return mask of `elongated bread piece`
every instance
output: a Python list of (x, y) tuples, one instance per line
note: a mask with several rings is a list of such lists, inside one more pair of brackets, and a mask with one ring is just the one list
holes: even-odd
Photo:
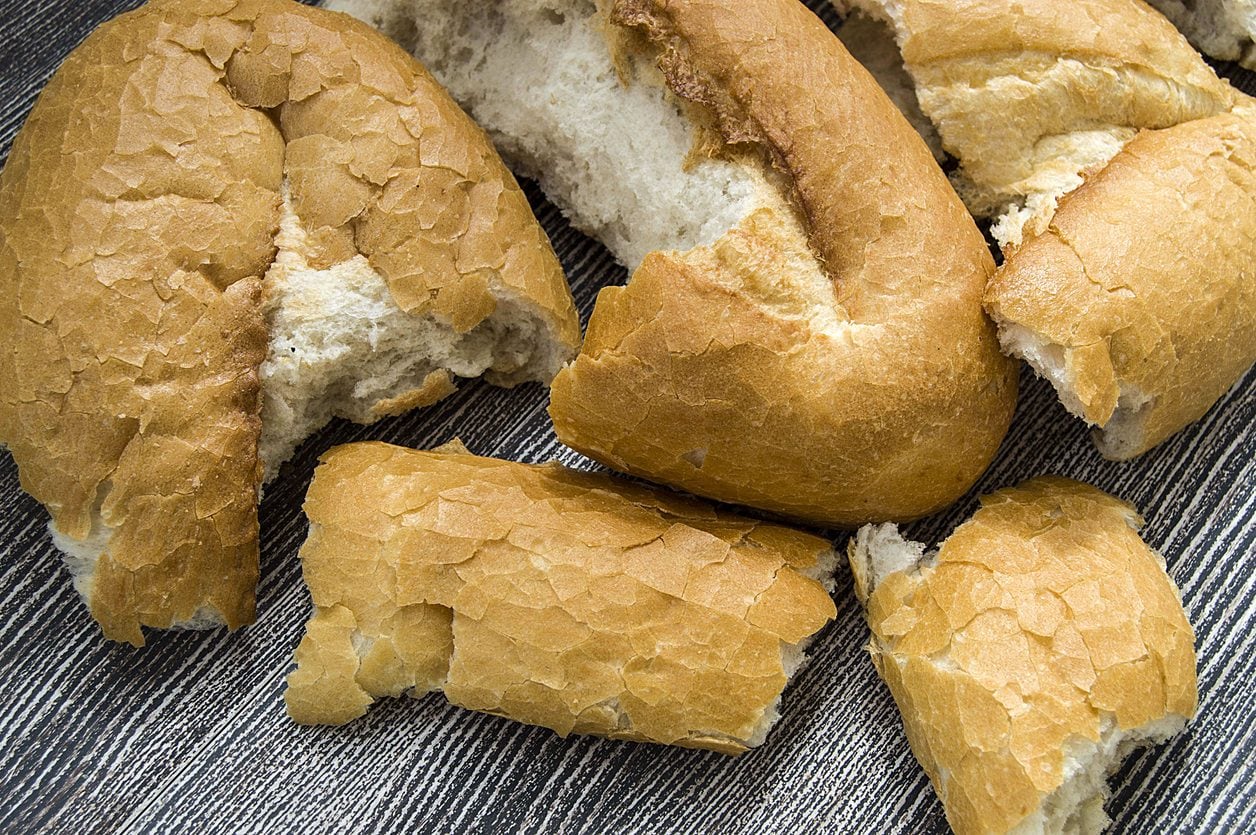
[(1256, 70), (1256, 0), (1147, 0), (1150, 4), (1165, 14), (1204, 53), (1219, 59), (1239, 62), (1248, 69)]
[(601, 291), (580, 357), (555, 378), (550, 412), (561, 440), (610, 466), (705, 495), (805, 519), (844, 525), (922, 515), (952, 502), (983, 472), (1005, 433), (1015, 398), (1013, 366), (1001, 357), (978, 298), (993, 267), (983, 240), (926, 148), (874, 83), (818, 18), (794, 0), (593, 3), (589, 0), (515, 0), (484, 5), (440, 0), (336, 0), (412, 47), (524, 172), (534, 176), (577, 225), (601, 239), (634, 273), (628, 285)]
[(1181, 729), (1197, 708), (1194, 638), (1177, 590), (1160, 557), (1136, 534), (1143, 521), (1132, 507), (1092, 487), (1059, 477), (1044, 477), (983, 497), (981, 509), (933, 552), (902, 538), (893, 525), (864, 527), (848, 546), (857, 595), (865, 605), (872, 636), (869, 653), (897, 702), (913, 752), (926, 769), (956, 833), (1094, 833), (1105, 827), (1106, 778), (1134, 747), (1162, 742)]
[(1061, 196), (1081, 184), (1084, 173), (1103, 166), (1141, 129), (1167, 127), (1229, 110), (1235, 92), (1217, 76), (1170, 23), (1139, 0), (834, 0), (839, 11), (859, 10), (890, 25), (915, 84), (920, 106), (938, 130), (944, 147), (961, 162), (957, 186), (975, 215), (995, 218), (994, 236), (1005, 249), (1020, 242), (1024, 234), (1044, 231)]
[(282, 0), (156, 0), (97, 29), (57, 71), (16, 140), (0, 181), (0, 443), (12, 450), (24, 487), (51, 511), (54, 540), (66, 553), (78, 588), (107, 637), (143, 644), (142, 627), (241, 625), (253, 618), (257, 559), (258, 444), (272, 474), (300, 439), (336, 414), (368, 421), (437, 399), (452, 390), (451, 375), (490, 373), (498, 383), (549, 379), (578, 343), (578, 322), (560, 268), (522, 193), (484, 136), (424, 70), (388, 40), (349, 18)]
[(1136, 136), (1104, 169), (1062, 200), (1049, 229), (1031, 237), (1008, 259), (986, 290), (986, 306), (999, 325), (1001, 341), (1053, 383), (1067, 409), (1096, 427), (1095, 444), (1106, 457), (1126, 460), (1156, 445), (1201, 416), (1256, 360), (1256, 106)]
[(836, 614), (828, 592), (836, 559), (829, 543), (814, 536), (730, 515), (678, 496), (555, 465), (532, 466), (473, 456), (456, 442), (426, 453), (373, 442), (338, 447), (324, 455), (305, 502), (311, 532), (301, 551), (303, 573), (315, 606), (284, 696), (292, 718), (303, 723), (343, 723), (361, 715), (375, 698), (440, 691), (455, 704), (550, 728), (561, 734), (584, 733), (739, 753), (761, 743), (777, 716), (778, 699), (811, 637)]

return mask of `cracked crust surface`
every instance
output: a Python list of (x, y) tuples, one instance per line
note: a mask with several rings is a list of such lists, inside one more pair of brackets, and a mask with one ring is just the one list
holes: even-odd
[(873, 636), (868, 651), (900, 708), (911, 748), (931, 778), (952, 827), (957, 833), (1004, 832), (1014, 829), (1065, 783), (1068, 751), (1075, 743), (1099, 743), (1107, 724), (1129, 732), (1193, 716), (1197, 702), (1193, 632), (1162, 560), (1136, 533), (1142, 522), (1133, 507), (1090, 486), (1048, 476), (983, 497), (981, 509), (946, 540), (935, 555), (923, 555), (923, 546), (914, 546), (915, 562), (877, 577), (870, 557), (875, 530), (867, 527), (850, 546), (851, 563)]
[(939, 131), (944, 147), (959, 159), (963, 171), (956, 185), (975, 215), (993, 217), (1007, 214), (993, 231), (1004, 247), (1019, 243), (1022, 225), (1039, 232), (1054, 210), (1055, 198), (1079, 185), (1085, 172), (1105, 164), (1139, 129), (1159, 129), (1226, 111), (1233, 103), (1234, 90), (1216, 75), (1168, 21), (1140, 0), (934, 0), (834, 0), (839, 10), (857, 9), (893, 25), (906, 66), (916, 85), (920, 106)]
[(258, 367), (265, 357), (267, 334), (260, 310), (261, 279), (274, 255), (282, 184), (324, 265), (362, 253), (384, 277), (399, 308), (444, 317), (457, 329), (469, 329), (493, 311), (496, 290), (530, 300), (569, 347), (578, 341), (578, 323), (560, 269), (522, 194), (484, 137), (422, 68), (385, 38), (346, 17), (280, 0), (159, 0), (102, 26), (72, 53), (48, 85), (15, 143), (0, 183), (0, 441), (13, 451), (24, 488), (49, 508), (56, 531), (71, 540), (84, 540), (101, 526), (110, 534), (88, 587), (88, 605), (108, 637), (142, 644), (142, 626), (165, 627), (208, 615), (235, 627), (251, 620), (257, 571)]
[[(655, 51), (669, 89), (715, 117), (723, 144), (762, 157), (784, 189), (709, 247), (648, 254), (627, 285), (601, 291), (581, 355), (554, 380), (551, 411), (560, 440), (611, 466), (705, 495), (818, 522), (847, 525), (922, 515), (949, 504), (981, 474), (1005, 433), (1015, 400), (1014, 366), (1001, 356), (978, 300), (993, 267), (983, 240), (926, 148), (875, 84), (814, 15), (795, 1), (761, 0), (752, 3), (620, 1), (611, 10), (611, 21), (645, 37), (624, 39), (625, 48)], [(832, 291), (794, 278), (818, 268)]]
[(377, 442), (340, 446), (324, 455), (306, 499), (311, 534), (301, 550), (303, 573), (315, 606), (285, 696), (290, 715), (301, 723), (343, 723), (363, 714), (374, 698), (440, 690), (454, 704), (569, 733), (583, 733), (741, 753), (770, 719), (789, 674), (786, 650), (807, 640), (836, 614), (831, 597), (812, 576), (832, 570), (830, 543), (811, 535), (727, 514), (689, 499), (552, 464), (533, 466), (473, 456), (456, 442), (432, 451), (414, 451)]
[(1021, 328), (1060, 353), (1057, 386), (1070, 392), (1072, 410), (1100, 431), (1096, 440), (1104, 455), (1124, 460), (1145, 451), (1197, 419), (1256, 361), (1256, 184), (1256, 109), (1249, 105), (1233, 112), (1139, 135), (1101, 171), (1064, 199), (1047, 231), (1029, 238), (1008, 260), (987, 288), (985, 305), (1002, 329)]

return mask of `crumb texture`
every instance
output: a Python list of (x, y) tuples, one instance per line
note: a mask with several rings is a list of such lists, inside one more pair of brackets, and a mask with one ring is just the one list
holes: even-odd
[[(490, 370), (503, 380), (546, 379), (578, 343), (578, 324), (559, 266), (517, 185), (481, 133), (421, 67), (380, 35), (350, 19), (282, 0), (157, 0), (98, 28), (67, 60), (48, 85), (14, 144), (0, 184), (0, 437), (16, 456), (23, 486), (49, 509), (62, 542), (88, 540), (74, 557), (78, 583), (107, 637), (141, 644), (143, 627), (204, 621), (209, 610), (232, 628), (252, 620), (256, 576), (261, 390), (261, 364), (304, 360), (313, 327), (367, 330), (394, 355), (445, 338), (445, 352), (392, 377), (368, 359), (351, 359), (368, 378), (359, 392), (308, 393), (308, 381), (267, 391), (268, 410), (302, 411), (304, 400), (327, 401), (325, 412), (265, 444), (279, 459), (303, 433), (354, 399), (357, 417), (377, 417), (447, 393), (450, 372)], [(338, 278), (329, 271), (353, 261), (378, 284), (345, 291), (371, 297), (362, 314), (385, 313), (385, 323), (343, 322), (339, 291), (287, 295), (288, 288)], [(285, 198), (302, 235), (300, 272), (273, 262)], [(489, 362), (472, 342), (494, 340), (506, 347)], [(298, 315), (323, 322), (302, 322), (295, 342), (283, 327)], [(268, 343), (267, 313), (281, 325), (279, 343)]]
[(554, 465), (532, 466), (472, 456), (456, 443), (426, 453), (373, 443), (338, 447), (324, 456), (306, 500), (311, 533), (302, 550), (303, 573), (315, 606), (285, 697), (292, 718), (305, 723), (342, 723), (362, 714), (375, 698), (440, 690), (452, 703), (569, 733), (588, 733), (738, 753), (760, 742), (776, 715), (776, 704), (805, 642), (835, 615), (834, 604), (817, 576), (829, 583), (834, 561), (828, 542), (799, 532), (722, 513), (689, 499)]
[(1141, 520), (1132, 507), (1090, 486), (1046, 476), (983, 498), (981, 508), (931, 555), (890, 528), (864, 528), (850, 546), (850, 557), (873, 636), (868, 650), (901, 710), (911, 748), (929, 775), (955, 832), (1096, 833), (1105, 826), (1106, 777), (1134, 747), (1164, 741), (1194, 715), (1197, 699), (1193, 632), (1161, 558), (1138, 537)]

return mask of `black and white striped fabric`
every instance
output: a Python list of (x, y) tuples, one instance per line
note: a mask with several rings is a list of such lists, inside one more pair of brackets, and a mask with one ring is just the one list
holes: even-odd
[[(318, 454), (336, 443), (371, 437), (423, 448), (459, 435), (474, 452), (523, 461), (559, 460), (585, 468), (593, 464), (557, 444), (545, 412), (546, 391), (534, 385), (507, 392), (474, 382), (433, 408), (366, 428), (337, 423), (306, 444), (267, 493), (262, 509), (262, 569), (257, 624), (236, 633), (151, 633), (143, 651), (105, 642), (79, 602), (47, 534), (44, 509), (21, 491), (12, 458), (0, 452), (0, 832), (573, 832), (781, 833), (807, 831), (928, 833), (947, 831), (941, 809), (907, 746), (894, 706), (863, 651), (867, 635), (845, 574), (838, 590), (839, 618), (816, 642), (812, 661), (786, 694), (783, 719), (762, 749), (741, 758), (584, 738), (571, 738), (450, 707), (439, 696), (382, 703), (362, 719), (341, 728), (297, 728), (285, 716), (280, 694), (310, 607), (296, 556), (306, 525), (299, 506)], [(975, 509), (975, 495), (1039, 474), (1058, 473), (1089, 481), (1137, 504), (1149, 519), (1144, 536), (1165, 555), (1198, 633), (1201, 713), (1183, 737), (1134, 757), (1113, 779), (1116, 832), (1256, 832), (1256, 572), (1256, 373), (1251, 373), (1198, 424), (1131, 464), (1106, 463), (1092, 449), (1083, 426), (1063, 411), (1048, 386), (1025, 375), (1021, 405), (1000, 456), (972, 495), (945, 513), (907, 527), (911, 537), (935, 542)], [(100, 22), (135, 4), (132, 0), (0, 0), (0, 146), (5, 150), (47, 78), (68, 51)], [(626, 279), (603, 250), (569, 228), (533, 188), (530, 194), (571, 278), (580, 309), (586, 318), (599, 287)], [(1239, 84), (1256, 93), (1256, 76), (1227, 70)]]

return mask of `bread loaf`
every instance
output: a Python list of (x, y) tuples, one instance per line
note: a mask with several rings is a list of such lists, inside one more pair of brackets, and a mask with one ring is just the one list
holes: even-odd
[(1193, 633), (1162, 559), (1136, 533), (1143, 522), (1132, 507), (1090, 486), (1049, 476), (983, 498), (981, 509), (934, 551), (902, 538), (893, 525), (864, 527), (848, 546), (857, 595), (865, 606), (872, 637), (868, 652), (900, 708), (910, 746), (929, 776), (955, 833), (1096, 833), (1105, 827), (1106, 778), (1135, 747), (1162, 742), (1177, 732), (1195, 712), (1197, 701)]
[(713, 497), (817, 522), (847, 525), (922, 515), (954, 501), (986, 467), (1006, 430), (1016, 394), (1012, 366), (1001, 357), (978, 299), (993, 266), (983, 240), (928, 151), (892, 105), (818, 18), (794, 0), (593, 3), (589, 0), (516, 0), (485, 5), (438, 0), (336, 0), (335, 5), (378, 25), (416, 52), (492, 135), (508, 159), (539, 183), (580, 228), (601, 239), (634, 274), (627, 285), (601, 291), (582, 352), (554, 381), (550, 413), (561, 441), (617, 469)]
[(692, 500), (552, 464), (533, 466), (473, 456), (456, 443), (425, 453), (371, 442), (339, 447), (324, 455), (305, 502), (311, 532), (301, 551), (303, 572), (316, 608), (299, 647), (285, 697), (291, 717), (303, 723), (342, 723), (361, 715), (376, 698), (441, 691), (454, 704), (569, 733), (583, 733), (739, 753), (761, 743), (777, 717), (781, 691), (803, 660), (802, 650), (836, 611), (827, 591), (836, 560), (830, 545), (817, 537), (719, 512)]
[(141, 644), (143, 627), (238, 625), (251, 621), (257, 568), (258, 446), (271, 476), (300, 440), (335, 415), (367, 421), (433, 401), (452, 390), (452, 377), (488, 374), (495, 382), (547, 381), (576, 348), (579, 327), (560, 268), (521, 191), (484, 136), (419, 65), (379, 34), (346, 17), (283, 0), (156, 0), (101, 27), (73, 52), (50, 82), (17, 138), (0, 181), (0, 442), (13, 452), (24, 488), (49, 508), (56, 542), (67, 554), (76, 585), (108, 637)]

